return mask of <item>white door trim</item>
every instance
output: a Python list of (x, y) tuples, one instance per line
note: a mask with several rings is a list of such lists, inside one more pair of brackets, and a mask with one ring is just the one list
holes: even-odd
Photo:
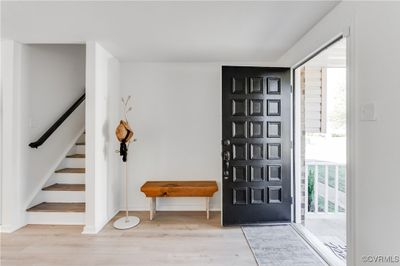
[[(347, 93), (346, 97), (347, 117), (346, 125), (347, 129), (347, 138), (346, 149), (347, 153), (346, 172), (346, 186), (347, 190), (346, 197), (346, 234), (347, 256), (347, 265), (354, 265), (355, 235), (354, 229), (355, 221), (355, 204), (354, 200), (355, 190), (354, 180), (355, 174), (355, 141), (357, 117), (356, 102), (356, 91), (354, 62), (355, 48), (353, 36), (354, 34), (353, 29), (355, 28), (352, 23), (341, 32), (312, 53), (296, 64), (291, 68), (292, 74), (292, 81), (295, 86), (293, 92), (294, 116), (292, 127), (294, 127), (294, 149), (292, 162), (294, 163), (293, 171), (295, 198), (294, 205), (295, 203), (294, 218), (293, 223), (301, 223), (301, 201), (300, 203), (301, 187), (300, 180), (302, 168), (300, 164), (301, 160), (301, 154), (295, 151), (301, 151), (301, 135), (300, 124), (301, 126), (300, 112), (301, 94), (298, 88), (299, 81), (293, 80), (295, 77), (295, 69), (302, 65), (331, 44), (341, 36), (346, 40), (346, 61), (347, 76), (346, 74)], [(312, 240), (308, 239), (310, 244), (314, 243)], [(307, 233), (303, 237), (308, 238)]]

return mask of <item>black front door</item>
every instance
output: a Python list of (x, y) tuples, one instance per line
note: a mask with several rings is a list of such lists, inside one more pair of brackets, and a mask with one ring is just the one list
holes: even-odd
[(222, 66), (222, 132), (223, 206), (223, 225), (277, 222), (291, 222), (291, 156), (290, 133), (291, 124), (290, 75), (290, 68), (244, 67)]

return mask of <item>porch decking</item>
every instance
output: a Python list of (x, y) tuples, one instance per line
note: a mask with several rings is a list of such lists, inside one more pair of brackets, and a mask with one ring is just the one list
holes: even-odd
[[(332, 241), (339, 244), (345, 245), (346, 241), (346, 202), (345, 183), (346, 177), (344, 172), (341, 177), (339, 169), (340, 167), (344, 168), (345, 165), (332, 162), (311, 161), (307, 161), (306, 166), (306, 171), (307, 175), (306, 182), (306, 186), (309, 190), (308, 183), (309, 180), (313, 181), (313, 190), (306, 193), (306, 202), (308, 202), (309, 195), (312, 195), (312, 201), (311, 206), (305, 211), (305, 227), (323, 242)], [(322, 179), (319, 174), (319, 170), (320, 166), (323, 170)], [(329, 167), (333, 170), (333, 176), (331, 177), (329, 173)], [(309, 168), (313, 170), (313, 173), (309, 172)]]
[[(327, 256), (332, 256), (339, 260), (339, 264), (344, 264), (346, 259), (346, 190), (345, 183), (346, 185), (345, 165), (333, 162), (311, 161), (306, 162), (306, 169), (307, 177), (305, 182), (307, 190), (306, 195), (306, 201), (310, 204), (305, 211), (305, 217), (304, 226), (316, 239), (315, 244), (322, 247), (321, 251)], [(312, 182), (310, 187), (307, 183)], [(309, 202), (309, 196), (312, 201)]]
[(347, 254), (346, 237), (346, 214), (337, 214), (311, 213), (306, 216), (305, 223), (304, 227), (317, 239), (314, 243), (323, 254), (338, 265), (345, 265), (346, 261)]
[(331, 241), (340, 244), (345, 245), (346, 241), (346, 218), (345, 214), (327, 214), (323, 213), (319, 214), (311, 213), (307, 213), (305, 221), (305, 227), (319, 239), (323, 242), (327, 242)]

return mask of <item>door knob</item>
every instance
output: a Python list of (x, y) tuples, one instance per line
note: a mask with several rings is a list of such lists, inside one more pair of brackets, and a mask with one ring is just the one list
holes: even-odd
[(224, 139), (226, 140), (222, 140), (224, 141), (222, 142), (224, 146), (229, 146), (231, 143), (229, 139)]

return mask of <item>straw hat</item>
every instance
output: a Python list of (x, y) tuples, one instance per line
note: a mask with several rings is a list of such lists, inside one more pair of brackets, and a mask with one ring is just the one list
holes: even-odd
[(116, 136), (119, 141), (124, 143), (128, 143), (132, 138), (134, 135), (134, 133), (127, 122), (123, 120), (122, 119), (116, 129)]

